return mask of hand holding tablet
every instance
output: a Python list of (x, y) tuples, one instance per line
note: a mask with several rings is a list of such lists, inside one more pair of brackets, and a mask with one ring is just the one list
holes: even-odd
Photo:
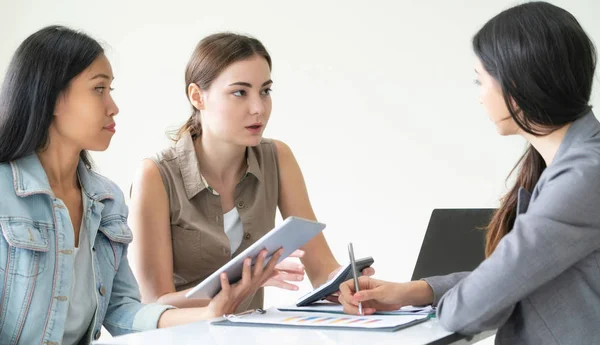
[(267, 252), (264, 261), (258, 262), (265, 266), (269, 264), (272, 256), (277, 250), (283, 248), (282, 254), (277, 258), (276, 263), (280, 262), (321, 232), (325, 228), (325, 224), (296, 217), (289, 217), (278, 226), (234, 258), (195, 287), (186, 294), (186, 298), (213, 298), (221, 290), (222, 282), (222, 273), (226, 273), (226, 278), (231, 285), (242, 279), (243, 264), (249, 257), (251, 267), (256, 263), (257, 256), (264, 248)]

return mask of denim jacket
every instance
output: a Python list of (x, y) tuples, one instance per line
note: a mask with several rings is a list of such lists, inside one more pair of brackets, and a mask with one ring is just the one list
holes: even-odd
[[(64, 203), (55, 197), (37, 155), (33, 154), (9, 163), (0, 163), (0, 290), (0, 344), (28, 344), (59, 345), (62, 340), (67, 313), (74, 260), (74, 234), (68, 211)], [(86, 222), (92, 251), (95, 293), (98, 306), (89, 329), (82, 342), (87, 343), (99, 338), (102, 324), (112, 335), (116, 335), (156, 328), (159, 316), (170, 307), (156, 304), (141, 304), (138, 286), (127, 261), (127, 248), (132, 239), (132, 234), (126, 222), (128, 211), (121, 191), (113, 182), (89, 170), (80, 162), (77, 171), (79, 181), (89, 205), (83, 212), (82, 221)]]

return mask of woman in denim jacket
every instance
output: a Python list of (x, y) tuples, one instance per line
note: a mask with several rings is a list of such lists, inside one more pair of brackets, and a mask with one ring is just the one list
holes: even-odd
[(281, 253), (276, 256), (263, 271), (262, 255), (252, 272), (247, 259), (242, 280), (230, 287), (226, 275), (222, 277), (222, 292), (206, 307), (181, 310), (164, 305), (140, 303), (138, 287), (127, 262), (127, 247), (133, 238), (127, 224), (127, 210), (122, 193), (114, 183), (92, 171), (87, 150), (103, 151), (107, 148), (115, 131), (114, 117), (119, 111), (110, 94), (113, 75), (111, 66), (98, 42), (86, 35), (63, 27), (51, 26), (38, 31), (25, 40), (17, 50), (9, 67), (0, 96), (0, 283), (0, 344), (86, 344), (99, 337), (102, 324), (114, 335), (186, 323), (229, 313), (273, 275), (273, 267)]

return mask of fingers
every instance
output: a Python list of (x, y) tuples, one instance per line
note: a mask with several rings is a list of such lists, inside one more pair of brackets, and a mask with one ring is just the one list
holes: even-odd
[(363, 315), (371, 315), (375, 313), (376, 311), (376, 309), (374, 308), (363, 308)]
[(291, 281), (304, 281), (304, 274), (293, 274), (288, 272), (280, 271), (275, 268), (274, 273), (275, 275), (266, 281), (262, 286), (271, 286), (293, 291), (297, 291), (299, 288), (298, 286), (292, 283), (288, 283)]
[[(340, 295), (338, 298), (339, 303), (343, 306), (343, 310), (345, 314), (360, 315), (358, 308), (359, 301), (355, 298), (356, 294), (354, 294), (354, 284), (353, 280), (348, 280), (350, 281), (345, 282), (340, 285)], [(370, 315), (375, 313), (377, 309), (367, 306), (363, 302), (362, 307), (362, 315)], [(363, 291), (358, 292), (363, 294)]]
[(350, 305), (353, 307), (357, 307), (358, 303), (358, 302), (354, 301), (353, 297), (352, 297), (354, 293), (354, 285), (352, 280), (350, 280), (343, 283), (339, 285), (340, 294), (338, 298), (339, 302), (346, 307), (346, 305)]
[[(304, 278), (304, 266), (293, 263), (287, 263), (282, 266), (289, 268), (296, 269), (292, 272), (277, 270), (278, 262), (283, 252), (283, 247), (274, 253), (270, 258), (265, 267), (265, 262), (268, 251), (263, 249), (256, 257), (254, 268), (250, 269), (250, 258), (247, 258), (244, 262), (242, 281), (244, 285), (255, 284), (257, 288), (261, 286), (274, 286), (284, 289), (296, 291), (299, 288), (294, 284), (288, 283), (289, 280), (296, 281), (302, 281)], [(303, 252), (295, 254), (303, 256)], [(296, 270), (301, 266), (302, 270)], [(280, 263), (280, 268), (283, 261)], [(248, 261), (248, 266), (245, 265)]]
[(251, 265), (251, 260), (250, 258), (246, 258), (243, 263), (242, 274), (242, 285), (246, 286), (250, 284), (252, 278)]
[(226, 295), (226, 296), (229, 295), (231, 288), (229, 283), (228, 278), (226, 273), (222, 273), (220, 276), (221, 286), (222, 293)]
[(292, 291), (296, 291), (300, 288), (298, 286), (287, 282), (282, 280), (279, 280), (271, 278), (262, 286), (270, 286), (279, 288)]
[(266, 268), (265, 269), (265, 273), (269, 274), (274, 270), (276, 265), (283, 253), (283, 248), (281, 248), (273, 254)]
[(279, 271), (285, 271), (291, 273), (302, 274), (303, 276), (305, 272), (305, 268), (303, 264), (294, 261), (287, 258), (286, 258), (275, 266), (275, 269)]
[(303, 275), (305, 274), (294, 274), (287, 272), (278, 271), (276, 276), (275, 276), (271, 279), (274, 279), (284, 281), (303, 281), (305, 276)]
[(304, 256), (305, 252), (302, 250), (295, 250), (291, 255), (290, 253), (289, 257), (293, 257), (302, 258)]
[(381, 298), (382, 289), (378, 287), (378, 288), (373, 289), (369, 290), (362, 290), (357, 293), (356, 292), (353, 296), (353, 300), (357, 302), (362, 302), (372, 300), (380, 300)]
[(337, 304), (341, 304), (340, 300), (338, 295), (330, 295), (325, 298), (325, 299), (330, 302)]
[(353, 280), (349, 280), (340, 284), (339, 289), (339, 290), (342, 295), (346, 295), (351, 296), (354, 292), (355, 288)]
[(328, 276), (327, 281), (329, 281), (335, 277), (338, 272), (339, 272), (342, 267), (343, 266), (340, 266), (338, 267), (331, 272), (330, 272)]
[(362, 276), (358, 278), (359, 288), (361, 290), (366, 289), (364, 290), (371, 289), (377, 286), (379, 281), (376, 280), (368, 276)]
[(263, 286), (265, 284), (271, 279), (278, 275), (279, 272), (274, 269), (277, 263), (283, 252), (283, 247), (277, 251), (270, 257), (267, 265), (263, 268), (265, 260), (266, 260), (267, 250), (262, 250), (257, 256), (257, 257), (253, 272), (253, 280), (256, 279), (257, 287)]
[(374, 268), (370, 267), (368, 267), (362, 270), (362, 275), (365, 276), (372, 276), (376, 273), (375, 272)]
[(267, 250), (262, 250), (257, 256), (253, 271), (253, 275), (255, 276), (259, 276), (263, 273), (264, 262), (267, 254)]
[(347, 297), (343, 295), (339, 297), (339, 300), (341, 304), (342, 304), (344, 313), (349, 314), (355, 315), (359, 315), (358, 309), (357, 305), (353, 304), (351, 299), (345, 298)]
[(360, 291), (356, 293), (355, 292), (354, 280), (349, 280), (341, 284), (339, 287), (341, 295), (340, 297), (340, 301), (344, 300), (344, 303), (349, 305), (356, 306), (358, 305), (358, 302), (362, 302), (377, 299), (381, 293), (381, 289), (376, 288), (372, 289), (375, 283), (373, 279), (366, 276), (358, 278)]

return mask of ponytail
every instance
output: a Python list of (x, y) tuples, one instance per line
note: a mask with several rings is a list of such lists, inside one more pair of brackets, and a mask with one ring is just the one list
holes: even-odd
[(200, 134), (202, 130), (200, 122), (198, 118), (200, 116), (195, 110), (184, 125), (180, 127), (177, 131), (174, 132), (172, 136), (172, 140), (179, 141), (186, 133), (191, 133), (192, 137), (195, 137)]

